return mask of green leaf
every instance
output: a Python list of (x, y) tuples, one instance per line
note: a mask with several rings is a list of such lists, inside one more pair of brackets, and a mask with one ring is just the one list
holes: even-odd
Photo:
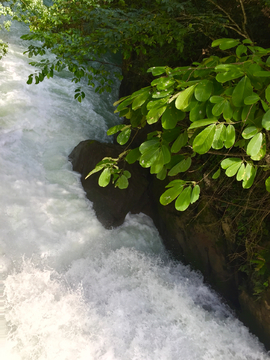
[(226, 131), (226, 136), (224, 144), (227, 149), (232, 147), (234, 145), (235, 141), (235, 129), (233, 125), (228, 125)]
[(181, 161), (177, 164), (169, 171), (168, 175), (170, 176), (174, 176), (178, 174), (178, 173), (185, 172), (190, 168), (192, 161), (190, 157), (188, 157), (188, 158)]
[(246, 46), (241, 44), (241, 45), (238, 46), (236, 50), (236, 54), (238, 58), (239, 57), (240, 58), (243, 53), (246, 54), (247, 54), (247, 48)]
[(174, 142), (171, 148), (171, 152), (174, 153), (178, 153), (182, 147), (183, 147), (187, 144), (188, 140), (188, 135), (186, 131), (182, 133), (181, 133)]
[(128, 187), (129, 183), (127, 177), (125, 175), (121, 175), (123, 176), (120, 176), (117, 180), (115, 184), (116, 187), (119, 187), (119, 189), (126, 189)]
[(167, 175), (167, 171), (165, 167), (164, 166), (160, 172), (156, 174), (156, 176), (159, 180), (163, 180), (165, 179)]
[(131, 133), (131, 129), (130, 127), (122, 131), (121, 132), (117, 137), (117, 142), (121, 145), (123, 145), (127, 143), (130, 137)]
[(128, 125), (125, 124), (121, 124), (114, 126), (109, 129), (108, 128), (107, 135), (112, 135), (120, 131)]
[(238, 164), (240, 163), (241, 165), (242, 160), (240, 158), (232, 157), (231, 158), (227, 158), (222, 161), (221, 164), (222, 169), (224, 169), (224, 170), (232, 166), (233, 165)]
[(246, 151), (249, 156), (253, 156), (257, 155), (261, 148), (263, 137), (261, 132), (257, 134), (249, 141), (247, 148), (247, 151)]
[(242, 163), (237, 173), (236, 180), (238, 181), (242, 181), (244, 179), (245, 173), (246, 168), (244, 163)]
[(156, 149), (160, 147), (160, 140), (158, 138), (154, 138), (150, 140), (148, 140), (146, 141), (141, 144), (139, 148), (140, 153), (143, 154), (148, 151), (152, 148), (156, 148)]
[(192, 204), (198, 200), (199, 199), (200, 191), (200, 187), (199, 185), (195, 185), (195, 186), (192, 191), (190, 203)]
[(180, 92), (180, 93), (176, 99), (175, 103), (175, 107), (179, 110), (180, 110), (184, 111), (185, 109), (189, 104), (195, 89), (196, 85), (193, 85), (191, 86)]
[(162, 121), (162, 127), (165, 129), (174, 129), (178, 121), (180, 121), (184, 119), (186, 114), (175, 107), (174, 103), (171, 103), (166, 109), (162, 116), (161, 123)]
[(226, 50), (236, 46), (239, 44), (239, 40), (227, 38), (221, 38), (223, 39), (218, 39), (213, 41), (212, 43), (212, 47), (219, 46), (221, 50)]
[(266, 190), (269, 192), (270, 192), (270, 175), (265, 181)]
[(134, 148), (136, 149), (133, 149), (129, 152), (125, 158), (125, 159), (129, 164), (133, 164), (134, 163), (138, 160), (141, 155), (141, 152), (140, 154), (139, 148)]
[(257, 170), (258, 169), (252, 166), (252, 165), (248, 163), (246, 167), (246, 169), (243, 181), (242, 186), (244, 189), (247, 189), (251, 187), (254, 181), (256, 174)]
[(212, 110), (212, 114), (216, 117), (219, 117), (222, 113), (224, 109), (225, 103), (226, 100), (224, 98), (224, 100), (215, 104)]
[(185, 211), (188, 207), (190, 205), (191, 199), (191, 192), (192, 190), (190, 185), (183, 190), (177, 198), (175, 202), (175, 206), (176, 210), (181, 211)]
[(153, 76), (157, 76), (162, 74), (166, 72), (166, 70), (167, 66), (163, 66), (161, 67), (152, 67), (147, 70), (147, 72), (152, 72)]
[(248, 96), (244, 99), (244, 104), (246, 105), (250, 105), (255, 104), (258, 100), (259, 102), (260, 98), (258, 94), (253, 93), (252, 95)]
[(160, 149), (155, 147), (151, 147), (150, 149), (142, 154), (139, 161), (141, 166), (144, 168), (147, 168), (152, 166), (158, 157), (160, 153)]
[(213, 174), (212, 179), (217, 179), (220, 175), (221, 171), (220, 168)]
[(224, 100), (225, 99), (221, 96), (219, 96), (213, 95), (215, 96), (210, 97), (210, 102), (216, 104)]
[(241, 161), (236, 162), (232, 165), (227, 168), (225, 172), (226, 176), (231, 177), (235, 175), (239, 169), (241, 165), (242, 161)]
[(216, 129), (216, 125), (215, 124), (211, 124), (213, 125), (210, 125), (201, 132), (196, 136), (193, 142), (193, 150), (199, 154), (203, 154), (208, 152), (211, 147)]
[(147, 90), (141, 94), (134, 99), (132, 103), (132, 109), (135, 110), (136, 110), (143, 105), (145, 101), (149, 98), (150, 92), (151, 91)]
[(116, 108), (115, 112), (118, 112), (122, 110), (132, 103), (133, 102), (133, 98), (131, 97), (129, 97), (123, 101), (119, 106), (118, 104), (117, 110)]
[(227, 100), (226, 99), (224, 106), (223, 112), (223, 116), (226, 121), (231, 120), (231, 119), (233, 115), (233, 108), (231, 106), (230, 102)]
[(151, 109), (148, 113), (146, 117), (147, 121), (147, 123), (151, 125), (152, 124), (156, 123), (165, 111), (167, 109), (167, 105), (157, 109), (155, 108)]
[(168, 147), (169, 146), (167, 146), (163, 144), (161, 147), (161, 151), (163, 155), (164, 160), (164, 164), (166, 164), (170, 162), (171, 160), (171, 153)]
[(188, 129), (190, 129), (202, 127), (207, 125), (212, 124), (217, 122), (217, 119), (215, 118), (211, 118), (213, 119), (205, 119), (196, 121), (192, 123)]
[(254, 76), (259, 77), (270, 77), (270, 71), (258, 71), (254, 73)]
[(250, 126), (246, 128), (245, 128), (243, 132), (242, 133), (242, 137), (245, 139), (249, 139), (256, 135), (257, 134), (259, 130), (254, 126)]
[(100, 187), (105, 187), (110, 183), (111, 175), (111, 170), (109, 168), (105, 168), (102, 172), (100, 176), (99, 177), (98, 183)]
[(232, 95), (232, 100), (233, 104), (237, 107), (240, 107), (244, 105), (244, 99), (247, 97), (252, 95), (253, 91), (250, 81), (250, 79), (246, 76), (244, 76), (239, 82), (235, 88)]
[(231, 80), (236, 79), (244, 75), (243, 71), (242, 71), (238, 69), (234, 69), (236, 70), (225, 71), (227, 72), (217, 74), (216, 76), (216, 80), (220, 83), (224, 83)]
[(158, 155), (156, 159), (151, 166), (150, 171), (151, 174), (155, 174), (159, 173), (162, 169), (164, 165), (164, 158), (163, 153), (160, 148)]
[(213, 82), (209, 80), (203, 80), (196, 86), (195, 90), (194, 95), (197, 101), (203, 102), (207, 101), (210, 97), (212, 93), (213, 87)]
[(224, 141), (226, 137), (226, 126), (225, 128), (224, 124), (218, 124), (216, 130), (214, 137), (213, 143), (212, 144), (212, 148), (217, 150), (221, 149), (224, 145)]
[(160, 203), (165, 206), (166, 205), (172, 202), (176, 197), (180, 195), (183, 190), (184, 186), (183, 184), (180, 184), (176, 186), (173, 186), (167, 190), (161, 195), (160, 199)]
[(270, 85), (268, 85), (265, 91), (265, 96), (266, 100), (270, 103)]
[(205, 118), (206, 110), (206, 103), (200, 103), (198, 102), (193, 108), (192, 106), (191, 112), (190, 110), (189, 117), (190, 121), (194, 122), (195, 121), (200, 120)]
[(266, 138), (265, 134), (262, 134), (263, 138), (262, 140), (262, 144), (260, 149), (258, 153), (256, 155), (252, 155), (251, 158), (252, 160), (259, 161), (266, 155)]

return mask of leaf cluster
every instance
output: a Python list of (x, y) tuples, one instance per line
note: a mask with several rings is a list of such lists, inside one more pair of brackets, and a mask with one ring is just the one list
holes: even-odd
[[(270, 169), (266, 156), (269, 145), (270, 115), (270, 50), (254, 45), (248, 38), (242, 41), (235, 39), (223, 38), (213, 41), (212, 46), (225, 50), (234, 49), (234, 55), (224, 57), (212, 56), (206, 58), (200, 63), (195, 63), (191, 66), (179, 67), (173, 69), (167, 66), (153, 67), (148, 70), (155, 77), (150, 86), (141, 89), (115, 103), (120, 116), (127, 119), (128, 124), (118, 125), (108, 130), (108, 135), (119, 133), (116, 140), (122, 145), (127, 144), (132, 134), (132, 129), (140, 129), (146, 126), (155, 126), (159, 123), (159, 130), (149, 131), (147, 139), (139, 147), (131, 149), (132, 141), (121, 155), (128, 163), (139, 162), (142, 167), (147, 168), (162, 181), (167, 177), (178, 177), (170, 182), (160, 200), (164, 206), (175, 200), (176, 210), (183, 211), (199, 198), (201, 179), (195, 181), (185, 180), (185, 175), (201, 155), (215, 153), (220, 166), (217, 170), (215, 165), (211, 171), (215, 180), (223, 170), (227, 177), (234, 177), (246, 189), (251, 188), (259, 168), (268, 173)], [(266, 190), (270, 192), (270, 175), (265, 182)]]

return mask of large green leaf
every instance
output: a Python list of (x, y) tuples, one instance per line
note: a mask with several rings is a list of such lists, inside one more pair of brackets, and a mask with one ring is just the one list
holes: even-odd
[(268, 85), (265, 91), (265, 97), (269, 104), (270, 102), (270, 85)]
[(105, 168), (102, 172), (100, 176), (99, 177), (98, 183), (100, 185), (98, 186), (105, 187), (110, 183), (111, 175), (111, 170), (109, 168)]
[(221, 83), (226, 83), (224, 82), (230, 81), (234, 79), (236, 79), (244, 75), (244, 74), (241, 70), (237, 69), (236, 70), (232, 70), (217, 74), (216, 76), (216, 80)]
[(240, 107), (244, 105), (244, 101), (246, 97), (251, 96), (253, 92), (253, 89), (250, 80), (247, 76), (244, 76), (239, 82), (235, 88), (232, 95), (232, 100), (233, 104), (237, 107)]
[(195, 89), (196, 85), (193, 85), (191, 86), (180, 92), (180, 93), (176, 99), (175, 103), (175, 107), (179, 110), (180, 110), (184, 111), (187, 107), (189, 104)]
[(259, 152), (260, 151), (263, 139), (263, 136), (261, 132), (257, 134), (249, 141), (246, 152), (250, 156), (256, 156)]
[(222, 161), (221, 164), (222, 169), (226, 169), (236, 164), (241, 164), (242, 160), (239, 158), (233, 157), (229, 157), (231, 158), (227, 158)]
[(200, 191), (200, 187), (199, 185), (195, 185), (195, 186), (192, 191), (190, 203), (192, 204), (198, 200), (199, 199)]
[(262, 134), (263, 139), (262, 140), (262, 144), (258, 153), (254, 155), (251, 155), (251, 159), (256, 161), (260, 161), (266, 154), (266, 138), (265, 134)]
[(264, 115), (262, 119), (262, 125), (266, 130), (270, 130), (270, 108)]
[(169, 171), (168, 175), (170, 176), (174, 176), (178, 174), (178, 173), (185, 172), (190, 168), (192, 161), (190, 157), (188, 157), (188, 158), (181, 161), (177, 164)]
[(217, 122), (217, 119), (216, 118), (212, 118), (210, 119), (204, 119), (193, 122), (190, 126), (189, 129), (192, 129), (201, 127), (212, 124)]
[(180, 195), (183, 190), (184, 186), (183, 184), (179, 184), (178, 186), (173, 186), (167, 190), (161, 195), (160, 199), (160, 203), (165, 206), (166, 205), (172, 202), (176, 197)]
[(123, 145), (127, 143), (130, 137), (131, 133), (131, 129), (130, 127), (120, 132), (120, 133), (117, 137), (117, 142), (121, 145)]
[(152, 67), (147, 70), (147, 72), (151, 72), (153, 75), (154, 76), (162, 75), (162, 74), (166, 72), (166, 70), (167, 66), (161, 66), (157, 67)]
[(235, 39), (227, 38), (221, 38), (223, 39), (218, 39), (213, 41), (212, 43), (212, 47), (219, 46), (221, 50), (226, 50), (234, 47), (238, 45), (239, 45), (239, 40)]
[(215, 104), (212, 110), (212, 112), (213, 116), (218, 117), (223, 113), (224, 108), (226, 100), (224, 98), (224, 100)]
[(126, 189), (128, 187), (129, 183), (127, 177), (125, 175), (121, 175), (117, 180), (115, 184), (116, 187), (119, 187), (119, 189)]
[(174, 142), (171, 148), (171, 152), (174, 153), (178, 153), (182, 147), (186, 145), (188, 141), (188, 136), (186, 131), (182, 133), (178, 136), (178, 137)]
[(213, 143), (212, 144), (212, 148), (217, 150), (221, 149), (224, 145), (224, 141), (226, 137), (226, 126), (225, 128), (224, 124), (218, 124), (216, 130), (214, 137)]
[(242, 186), (245, 189), (247, 189), (251, 187), (254, 181), (256, 175), (257, 169), (257, 168), (248, 163), (246, 166), (246, 170), (243, 181)]
[(210, 149), (213, 141), (216, 129), (216, 125), (215, 124), (211, 124), (213, 125), (210, 125), (201, 132), (196, 136), (193, 142), (193, 150), (198, 153), (201, 154), (207, 153)]
[(206, 103), (200, 103), (198, 102), (191, 110), (189, 114), (189, 118), (192, 122), (205, 118), (206, 110)]
[(175, 206), (176, 210), (181, 211), (185, 211), (188, 207), (190, 205), (191, 199), (191, 192), (192, 190), (190, 185), (183, 190), (177, 198), (175, 202)]
[(186, 114), (175, 107), (174, 103), (170, 103), (172, 104), (169, 104), (162, 116), (161, 123), (162, 121), (162, 127), (165, 129), (172, 129), (176, 126), (177, 122), (182, 120), (184, 119)]
[(241, 165), (242, 162), (240, 161), (241, 162), (236, 162), (232, 165), (227, 168), (225, 172), (225, 174), (229, 177), (231, 177), (235, 175), (239, 169)]
[(158, 157), (160, 153), (160, 149), (155, 147), (152, 147), (147, 151), (142, 154), (139, 161), (141, 166), (144, 168), (147, 168), (152, 166)]
[(266, 190), (269, 192), (270, 192), (270, 175), (265, 181)]
[(129, 164), (133, 164), (134, 163), (138, 160), (141, 155), (141, 152), (140, 154), (139, 148), (134, 148), (136, 149), (133, 149), (129, 152), (125, 158), (125, 159)]
[(154, 138), (150, 140), (148, 140), (146, 141), (141, 144), (139, 148), (140, 153), (143, 154), (148, 151), (152, 148), (154, 147), (156, 149), (160, 147), (160, 140), (158, 138)]
[(112, 135), (120, 131), (128, 125), (125, 124), (121, 124), (114, 126), (109, 129), (108, 128), (107, 135)]
[(226, 136), (224, 144), (227, 149), (230, 148), (234, 145), (235, 141), (235, 130), (234, 126), (230, 124), (230, 125), (227, 126), (226, 132)]
[(247, 127), (246, 127), (242, 133), (242, 137), (245, 139), (249, 139), (251, 138), (258, 133), (258, 128), (257, 128), (254, 126), (249, 126)]
[(224, 119), (228, 121), (229, 119), (230, 121), (233, 115), (233, 109), (229, 101), (227, 100), (226, 100), (224, 105), (223, 114)]
[(151, 125), (152, 124), (156, 123), (165, 111), (167, 107), (167, 105), (157, 109), (155, 108), (150, 110), (148, 113), (146, 117), (147, 121), (147, 123)]
[(163, 153), (160, 148), (159, 151), (159, 153), (156, 159), (151, 166), (150, 171), (151, 174), (156, 174), (160, 172), (163, 168), (164, 164), (164, 158)]
[(244, 104), (246, 105), (250, 105), (254, 104), (260, 100), (260, 98), (258, 94), (254, 93), (252, 95), (248, 96), (244, 99)]
[(245, 173), (246, 168), (244, 163), (242, 163), (237, 173), (236, 180), (238, 181), (242, 181), (244, 179)]
[(198, 101), (203, 102), (207, 101), (210, 97), (212, 93), (213, 87), (213, 82), (205, 79), (206, 80), (203, 80), (196, 86), (194, 94), (195, 97)]
[(136, 110), (143, 105), (145, 101), (149, 98), (150, 94), (150, 92), (151, 91), (147, 90), (141, 94), (134, 99), (132, 103), (132, 109), (135, 110)]

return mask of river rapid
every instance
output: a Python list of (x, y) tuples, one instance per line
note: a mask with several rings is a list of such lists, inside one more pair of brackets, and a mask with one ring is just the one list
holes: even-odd
[(28, 75), (34, 71), (24, 53), (26, 45), (19, 38), (25, 31), (21, 24), (15, 24), (8, 36), (9, 54), (0, 61), (0, 215), (0, 360), (263, 360), (270, 359), (263, 346), (204, 283), (202, 276), (180, 263), (173, 263), (167, 255), (158, 233), (151, 220), (145, 215), (128, 215), (124, 224), (117, 229), (105, 230), (97, 220), (91, 204), (86, 198), (77, 174), (72, 171), (68, 155), (79, 142), (89, 138), (108, 142), (106, 130), (118, 121), (111, 104), (116, 100), (119, 84), (116, 80), (112, 94), (97, 95), (89, 88), (82, 104), (73, 99), (76, 84), (71, 83), (68, 72), (37, 85), (26, 85)]

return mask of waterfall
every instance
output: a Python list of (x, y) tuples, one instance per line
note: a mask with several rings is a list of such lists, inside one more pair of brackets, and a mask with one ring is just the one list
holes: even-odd
[(4, 360), (233, 360), (261, 360), (270, 359), (263, 346), (234, 315), (212, 290), (206, 287), (200, 274), (181, 264), (172, 262), (167, 255), (158, 233), (151, 220), (145, 215), (128, 215), (125, 222), (121, 227), (111, 230), (104, 229), (96, 219), (91, 203), (86, 199), (77, 174), (73, 172), (67, 158), (74, 146), (88, 138), (107, 141), (106, 129), (117, 122), (112, 106), (119, 83), (115, 83), (113, 94), (98, 95), (89, 88), (82, 104), (73, 99), (76, 84), (71, 83), (68, 72), (37, 85), (26, 85), (27, 77), (33, 70), (24, 54), (25, 44), (18, 38), (24, 31), (21, 24), (15, 24), (12, 31), (8, 34), (9, 54), (0, 61), (0, 188), (1, 200), (0, 235), (0, 333), (1, 337), (0, 358)]

